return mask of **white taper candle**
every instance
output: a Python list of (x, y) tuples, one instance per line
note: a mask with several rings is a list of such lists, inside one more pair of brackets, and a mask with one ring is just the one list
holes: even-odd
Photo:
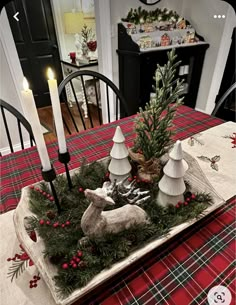
[(40, 159), (42, 165), (42, 169), (43, 171), (47, 171), (51, 169), (51, 165), (49, 157), (44, 139), (41, 126), (38, 115), (33, 95), (32, 90), (29, 89), (29, 86), (26, 78), (24, 78), (23, 82), (23, 86), (24, 90), (21, 91), (22, 96), (23, 100), (23, 109), (27, 119), (29, 122), (31, 126), (35, 140)]
[(60, 103), (58, 92), (57, 84), (57, 80), (54, 77), (53, 71), (49, 67), (48, 70), (48, 83), (50, 95), (52, 106), (54, 119), (56, 130), (58, 140), (59, 152), (63, 153), (67, 152), (67, 148), (66, 143), (64, 130), (62, 118)]

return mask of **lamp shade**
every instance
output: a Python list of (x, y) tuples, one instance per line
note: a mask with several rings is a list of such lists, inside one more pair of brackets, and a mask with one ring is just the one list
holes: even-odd
[(96, 26), (95, 19), (94, 17), (84, 17), (84, 21), (83, 21), (84, 23), (87, 27), (93, 29), (91, 30), (95, 30)]
[(67, 12), (69, 13), (64, 13), (64, 19), (65, 33), (68, 34), (73, 34), (80, 33), (82, 28), (84, 24), (84, 17), (83, 12)]

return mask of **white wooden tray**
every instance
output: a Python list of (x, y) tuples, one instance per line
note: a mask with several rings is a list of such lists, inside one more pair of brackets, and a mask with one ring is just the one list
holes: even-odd
[[(67, 298), (61, 299), (56, 290), (57, 290), (53, 280), (53, 278), (57, 273), (57, 268), (50, 263), (48, 259), (44, 257), (43, 253), (44, 249), (44, 241), (38, 237), (36, 242), (32, 241), (28, 235), (25, 228), (25, 218), (33, 215), (29, 209), (29, 195), (30, 187), (23, 187), (22, 192), (21, 199), (14, 213), (14, 223), (17, 237), (19, 241), (34, 262), (47, 285), (56, 303), (60, 305), (68, 305), (74, 302), (90, 292), (99, 285), (107, 281), (112, 277), (129, 266), (154, 249), (158, 247), (185, 229), (191, 226), (200, 219), (204, 217), (225, 203), (225, 202), (215, 191), (207, 180), (204, 174), (200, 168), (196, 160), (184, 152), (184, 157), (189, 165), (189, 169), (184, 178), (189, 181), (192, 187), (192, 192), (203, 192), (210, 193), (213, 199), (213, 204), (204, 211), (204, 216), (199, 217), (198, 219), (194, 219), (172, 228), (167, 236), (152, 241), (142, 248), (134, 252), (125, 259), (115, 264), (109, 269), (103, 271), (93, 278), (85, 287), (76, 290), (70, 295)], [(34, 184), (36, 185), (41, 182)]]

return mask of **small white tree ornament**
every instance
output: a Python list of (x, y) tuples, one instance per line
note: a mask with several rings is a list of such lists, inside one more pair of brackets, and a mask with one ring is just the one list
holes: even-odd
[(183, 194), (186, 188), (183, 177), (185, 173), (188, 168), (187, 162), (183, 159), (183, 155), (181, 141), (178, 140), (175, 144), (172, 150), (169, 155), (169, 160), (163, 169), (164, 174), (162, 178), (159, 182), (159, 190), (157, 198), (157, 203), (165, 207), (170, 204), (175, 205), (180, 201), (184, 200)]
[(127, 149), (124, 143), (125, 139), (121, 129), (120, 126), (117, 126), (116, 129), (113, 139), (112, 139), (114, 143), (110, 153), (111, 159), (108, 169), (110, 173), (109, 177), (112, 183), (115, 179), (118, 182), (124, 180), (124, 178), (128, 176), (131, 170), (131, 166), (128, 157), (129, 154)]

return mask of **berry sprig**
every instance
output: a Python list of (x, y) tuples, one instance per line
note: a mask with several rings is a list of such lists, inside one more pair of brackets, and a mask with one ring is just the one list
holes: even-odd
[(36, 191), (40, 193), (49, 200), (52, 201), (54, 201), (54, 198), (51, 194), (47, 193), (41, 189), (32, 185), (30, 187), (31, 189)]
[(41, 279), (39, 275), (38, 273), (38, 275), (34, 275), (33, 278), (33, 280), (30, 280), (29, 283), (29, 288), (32, 288), (30, 289), (35, 288), (37, 287), (37, 282)]
[(83, 268), (87, 266), (86, 262), (82, 260), (83, 252), (80, 250), (78, 250), (76, 254), (76, 255), (73, 256), (70, 260), (70, 262), (65, 262), (61, 265), (62, 269), (66, 270), (67, 269), (71, 268), (75, 269), (79, 268)]
[(149, 183), (151, 182), (145, 179), (140, 179), (136, 176), (132, 176), (134, 177), (130, 177), (129, 176), (128, 181), (131, 182), (134, 180), (137, 182), (135, 183)]
[(181, 202), (183, 201), (179, 201), (176, 205), (176, 206), (174, 207), (179, 208), (182, 206), (187, 206), (190, 202), (195, 201), (196, 197), (196, 195), (194, 193), (188, 192), (185, 195), (185, 201)]
[(54, 222), (54, 223), (49, 220), (40, 219), (39, 222), (40, 225), (42, 226), (46, 225), (47, 226), (51, 226), (55, 228), (60, 227), (65, 228), (65, 227), (70, 225), (71, 223), (68, 219), (65, 223), (61, 223), (61, 225), (58, 221)]

